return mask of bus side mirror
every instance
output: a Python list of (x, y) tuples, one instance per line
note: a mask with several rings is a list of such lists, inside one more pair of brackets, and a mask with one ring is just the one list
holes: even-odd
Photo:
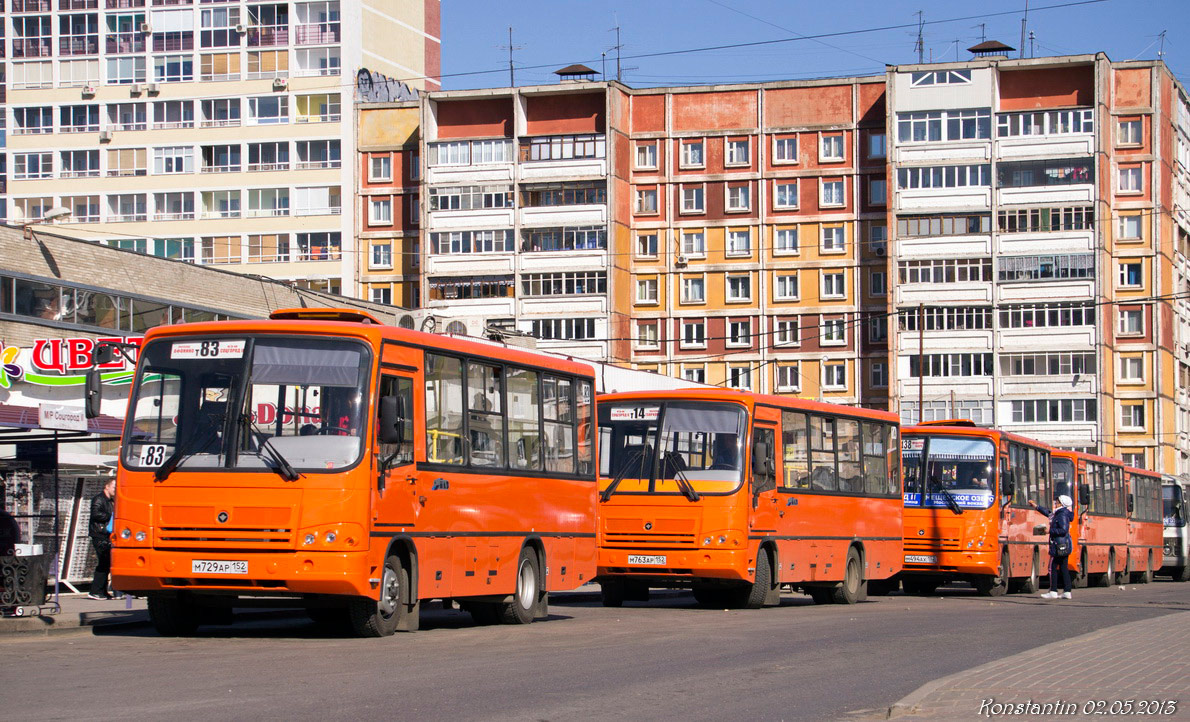
[(379, 403), (380, 409), (380, 416), (378, 434), (378, 440), (383, 444), (401, 444), (405, 442), (404, 435), (405, 419), (402, 398), (396, 395), (390, 395), (381, 398)]
[(85, 416), (88, 418), (95, 418), (99, 416), (101, 412), (102, 392), (102, 384), (100, 371), (97, 367), (93, 367), (86, 372), (84, 394), (84, 404)]
[(1012, 470), (1006, 470), (1002, 476), (1001, 485), (1001, 503), (1006, 504), (1011, 500), (1015, 493), (1016, 486)]
[(1090, 488), (1088, 484), (1082, 483), (1079, 487), (1079, 504), (1083, 506), (1088, 506), (1090, 503)]
[(753, 477), (766, 477), (770, 474), (769, 467), (769, 453), (768, 444), (762, 441), (758, 441), (754, 443), (752, 460), (753, 472)]
[(115, 358), (115, 352), (114, 347), (106, 343), (99, 343), (92, 349), (92, 366), (111, 364)]

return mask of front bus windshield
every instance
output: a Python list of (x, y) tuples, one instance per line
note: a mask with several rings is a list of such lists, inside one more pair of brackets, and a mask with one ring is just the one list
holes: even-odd
[(1074, 465), (1071, 459), (1054, 456), (1051, 459), (1051, 470), (1054, 482), (1054, 498), (1056, 499), (1061, 495), (1068, 495), (1072, 500), (1076, 497), (1072, 492), (1074, 476)]
[(1181, 487), (1177, 485), (1167, 484), (1162, 486), (1163, 504), (1163, 514), (1164, 526), (1171, 527), (1181, 527), (1186, 526), (1187, 522), (1184, 512), (1180, 514), (1176, 513), (1183, 496)]
[[(986, 509), (992, 504), (994, 493), (995, 447), (991, 441), (979, 438), (905, 435), (902, 444), (902, 455), (904, 479), (904, 506), (934, 508), (955, 506), (960, 509)], [(923, 497), (923, 485), (926, 492)]]
[(366, 346), (352, 341), (305, 337), (238, 337), (232, 338), (169, 338), (152, 341), (143, 349), (123, 445), (123, 463), (130, 468), (159, 470), (159, 477), (173, 470), (221, 468), (324, 471), (351, 467), (360, 457), (366, 415), (363, 410), (370, 358)]
[(743, 407), (728, 403), (677, 401), (641, 401), (628, 403), (611, 403), (598, 405), (599, 431), (600, 477), (612, 480), (604, 488), (604, 495), (628, 493), (684, 494), (693, 501), (701, 494), (724, 494), (736, 491), (742, 480), (743, 442), (747, 419)]

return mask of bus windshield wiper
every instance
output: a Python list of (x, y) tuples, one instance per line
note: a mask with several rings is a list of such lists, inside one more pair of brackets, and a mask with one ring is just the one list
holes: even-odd
[(643, 448), (635, 450), (622, 465), (619, 471), (607, 488), (601, 494), (599, 499), (603, 502), (607, 502), (610, 498), (621, 481), (625, 478), (633, 463), (643, 456)]
[(935, 487), (937, 491), (941, 492), (946, 502), (948, 508), (956, 515), (960, 515), (964, 512), (951, 493), (941, 484), (937, 484)]
[[(176, 469), (183, 459), (195, 453), (197, 449), (201, 449), (217, 437), (219, 426), (211, 424), (206, 429), (204, 434), (201, 426), (197, 426), (192, 434), (187, 438), (186, 442), (177, 445), (173, 454), (169, 457), (155, 470), (154, 474), (156, 481), (164, 481)], [(201, 439), (201, 443), (196, 443)]]
[(274, 471), (287, 481), (295, 481), (301, 476), (273, 444), (271, 438), (257, 429), (252, 421), (250, 414), (244, 414), (241, 418), (243, 422), (256, 438), (258, 449), (257, 455), (264, 459), (266, 454), (260, 454), (261, 451), (266, 452), (268, 460), (272, 462)]
[(693, 487), (684, 471), (678, 467), (678, 463), (674, 461), (675, 457), (673, 454), (666, 454), (665, 458), (667, 466), (672, 466), (674, 473), (674, 480), (683, 494), (689, 501), (694, 502), (699, 501), (701, 497)]

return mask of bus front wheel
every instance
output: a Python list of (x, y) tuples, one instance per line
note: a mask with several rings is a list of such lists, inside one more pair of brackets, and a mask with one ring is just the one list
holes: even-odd
[(855, 548), (850, 548), (845, 563), (845, 574), (844, 579), (838, 587), (832, 590), (832, 600), (838, 604), (854, 604), (861, 600), (863, 589), (862, 573), (859, 555)]
[(991, 576), (981, 576), (975, 582), (975, 587), (980, 595), (995, 597), (1002, 596), (1006, 593), (1011, 572), (1009, 553), (1005, 550), (1002, 555), (1000, 566), (997, 575)]
[(199, 625), (197, 609), (182, 596), (156, 593), (148, 595), (148, 608), (150, 619), (156, 631), (162, 636), (171, 637), (188, 636), (194, 633)]
[(536, 555), (530, 547), (523, 547), (517, 565), (516, 587), (511, 601), (504, 603), (501, 609), (501, 621), (507, 624), (528, 624), (534, 620), (538, 608), (541, 585)]
[(1079, 567), (1074, 577), (1073, 584), (1074, 588), (1085, 588), (1089, 586), (1088, 561), (1088, 555), (1085, 548), (1080, 557)]
[(382, 637), (391, 635), (402, 626), (410, 612), (407, 606), (407, 597), (409, 593), (409, 578), (408, 573), (397, 556), (386, 557), (380, 588), (380, 600), (360, 599), (351, 601), (349, 610), (352, 626), (356, 634), (361, 637)]

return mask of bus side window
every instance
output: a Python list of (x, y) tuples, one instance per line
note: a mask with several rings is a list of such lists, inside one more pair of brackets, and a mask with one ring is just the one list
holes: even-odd
[(1046, 506), (1051, 506), (1053, 497), (1051, 481), (1052, 481), (1051, 468), (1051, 458), (1049, 452), (1045, 451), (1038, 451), (1039, 471), (1039, 479), (1037, 495), (1034, 499), (1036, 503)]
[(864, 491), (869, 496), (882, 496), (889, 493), (888, 484), (888, 460), (886, 442), (887, 426), (871, 422), (864, 422), (862, 426), (862, 452)]
[(784, 467), (783, 488), (790, 489), (809, 489), (810, 483), (807, 419), (804, 413), (785, 411), (782, 414), (782, 462)]
[(464, 409), (462, 363), (460, 359), (426, 353), (425, 358), (425, 414), (427, 462), (460, 465), (464, 463), (463, 452), (463, 431)]

